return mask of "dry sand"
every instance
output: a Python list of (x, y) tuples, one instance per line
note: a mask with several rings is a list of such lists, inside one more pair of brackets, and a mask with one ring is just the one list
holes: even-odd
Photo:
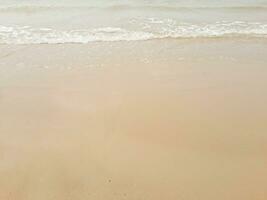
[(85, 45), (0, 45), (0, 200), (123, 200), (266, 200), (267, 196), (267, 78), (267, 42), (263, 40), (226, 40), (178, 41), (165, 40), (161, 41), (104, 43), (93, 43)]

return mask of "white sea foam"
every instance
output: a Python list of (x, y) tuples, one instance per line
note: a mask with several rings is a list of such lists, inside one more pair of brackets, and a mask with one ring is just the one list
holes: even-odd
[(234, 37), (250, 37), (267, 38), (267, 24), (257, 23), (251, 23), (239, 21), (231, 22), (219, 22), (208, 24), (200, 24), (178, 23), (173, 20), (161, 20), (150, 18), (141, 22), (142, 27), (135, 29), (128, 29), (117, 27), (108, 27), (89, 29), (65, 30), (57, 30), (45, 27), (41, 28), (35, 28), (27, 26), (0, 26), (0, 44), (43, 44), (80, 43), (88, 43), (98, 41), (108, 42), (117, 41), (135, 41), (159, 39), (170, 38), (176, 39), (183, 38), (211, 38)]

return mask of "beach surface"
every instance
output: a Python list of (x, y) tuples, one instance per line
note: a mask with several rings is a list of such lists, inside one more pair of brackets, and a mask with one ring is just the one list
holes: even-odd
[(87, 44), (32, 44), (26, 45), (0, 44), (0, 199), (7, 200), (124, 200), (255, 200), (267, 200), (267, 125), (267, 77), (267, 41), (263, 39), (230, 39), (182, 39), (178, 40), (166, 39), (154, 41), (94, 42)]

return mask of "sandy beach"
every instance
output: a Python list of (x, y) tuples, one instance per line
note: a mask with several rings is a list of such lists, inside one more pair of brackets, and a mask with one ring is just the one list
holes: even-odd
[(221, 39), (172, 40), (165, 39), (160, 41), (124, 42), (98, 42), (87, 44), (0, 45), (0, 200), (83, 200), (87, 199), (104, 200), (173, 200), (265, 200), (267, 196), (267, 144), (267, 92), (266, 88), (267, 82), (267, 43), (265, 39)]

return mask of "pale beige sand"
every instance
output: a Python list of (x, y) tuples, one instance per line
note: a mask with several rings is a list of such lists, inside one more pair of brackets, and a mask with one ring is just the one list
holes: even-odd
[(162, 41), (107, 43), (93, 43), (85, 45), (36, 45), (20, 46), (4, 45), (0, 46), (0, 200), (11, 200), (134, 200), (267, 200), (267, 194), (267, 42), (263, 40), (230, 40), (176, 41)]

